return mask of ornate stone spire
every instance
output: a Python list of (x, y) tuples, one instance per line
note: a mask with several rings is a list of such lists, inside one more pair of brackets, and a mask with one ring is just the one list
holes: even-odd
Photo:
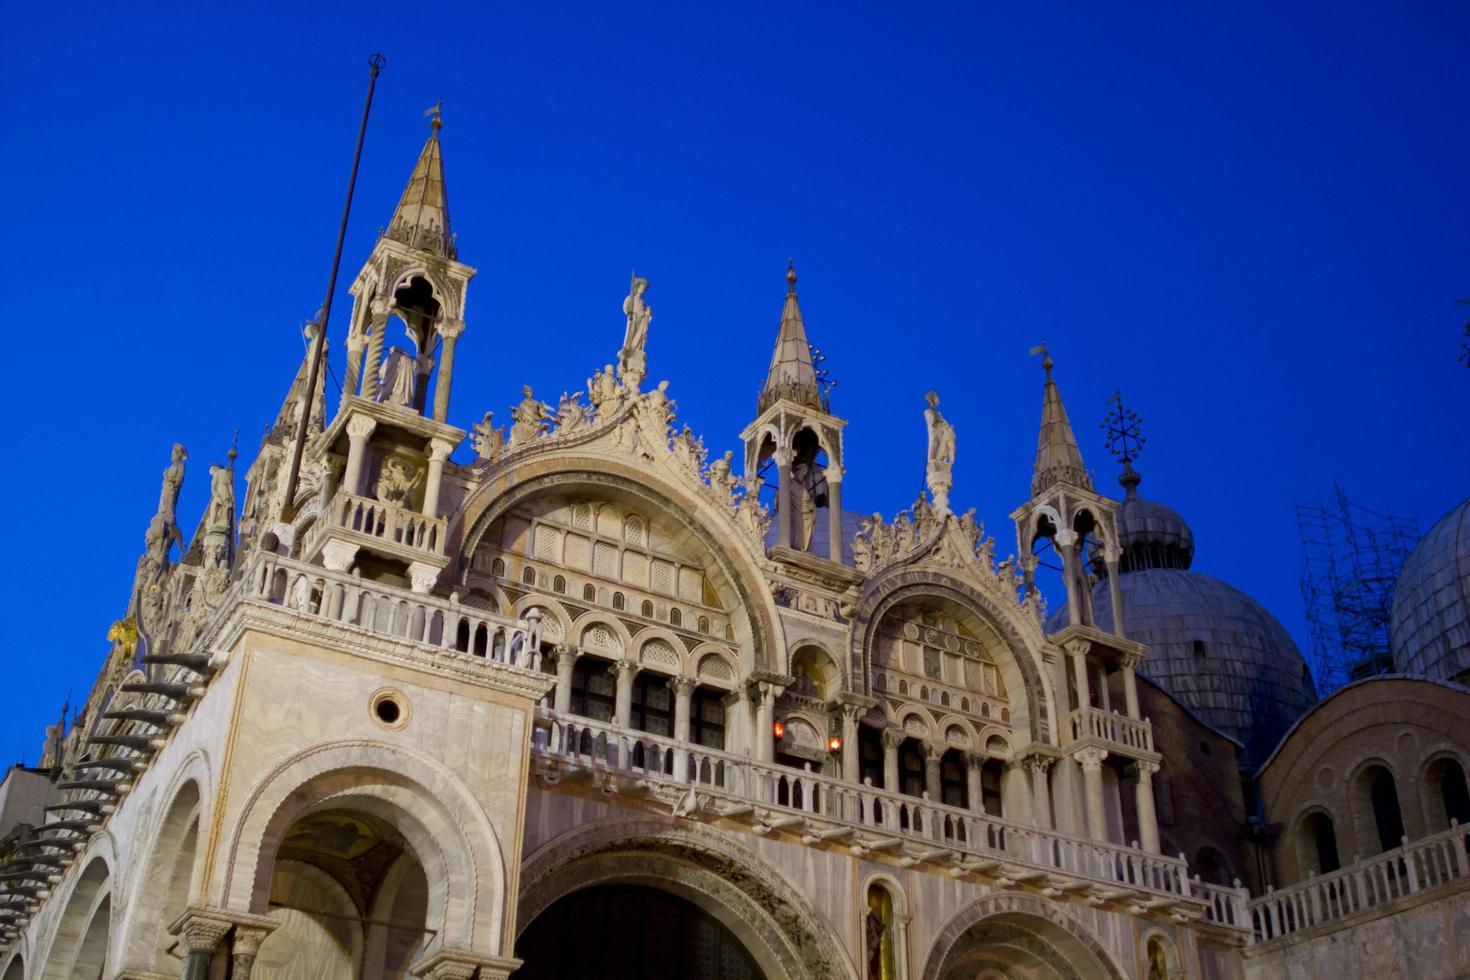
[(1032, 497), (1038, 496), (1054, 485), (1064, 483), (1091, 491), (1092, 487), (1058, 389), (1052, 377), (1053, 363), (1043, 344), (1031, 352), (1043, 354), (1043, 366), (1046, 376), (1043, 408), (1032, 487)]
[(824, 411), (811, 352), (799, 306), (796, 288), (797, 276), (794, 269), (794, 261), (789, 261), (787, 275), (788, 289), (776, 342), (766, 382), (758, 402), (758, 411), (762, 411), (781, 397)]
[(431, 135), (425, 144), (388, 228), (385, 236), (415, 248), (419, 248), (450, 259), (457, 259), (457, 249), (451, 232), (440, 144), (438, 134), (442, 124), (440, 105), (431, 108)]

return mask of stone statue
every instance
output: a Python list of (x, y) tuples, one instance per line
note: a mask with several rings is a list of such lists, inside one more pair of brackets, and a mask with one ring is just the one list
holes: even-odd
[(816, 506), (815, 498), (809, 483), (811, 475), (811, 466), (807, 463), (800, 463), (793, 467), (791, 479), (791, 492), (796, 498), (792, 516), (794, 521), (792, 529), (794, 541), (798, 550), (810, 551), (814, 531)]
[(473, 427), (473, 444), (479, 460), (486, 461), (493, 461), (501, 450), (504, 444), (504, 434), (502, 429), (493, 425), (493, 411), (487, 411), (482, 421)]
[(704, 463), (707, 453), (701, 438), (694, 434), (690, 426), (686, 424), (681, 433), (674, 437), (672, 447), (675, 462), (692, 474), (697, 475)]
[(556, 414), (558, 426), (557, 435), (574, 435), (590, 427), (591, 423), (590, 412), (580, 401), (581, 393), (576, 391), (570, 394), (564, 392), (561, 396)]
[(609, 364), (595, 373), (588, 383), (589, 401), (596, 413), (599, 423), (615, 413), (620, 403), (620, 393), (613, 366)]
[(624, 299), (623, 308), (626, 318), (625, 338), (619, 357), (619, 373), (625, 383), (636, 390), (644, 375), (646, 368), (645, 349), (649, 324), (651, 320), (651, 309), (642, 298), (648, 287), (647, 279), (634, 275), (631, 282), (629, 295)]
[(403, 507), (409, 506), (409, 496), (420, 481), (423, 474), (419, 469), (402, 457), (390, 456), (383, 461), (374, 491), (376, 498), (381, 501)]
[(917, 540), (922, 541), (926, 539), (934, 528), (936, 521), (936, 513), (921, 493), (911, 508), (916, 528)]
[(175, 443), (172, 449), (171, 463), (163, 473), (162, 484), (157, 514), (166, 519), (167, 524), (176, 525), (176, 507), (185, 472), (185, 463), (187, 452), (182, 444)]
[(390, 349), (379, 370), (379, 389), (378, 400), (382, 403), (398, 405), (411, 408), (413, 404), (416, 369), (415, 358), (397, 346)]
[(908, 512), (904, 511), (898, 514), (893, 527), (894, 539), (894, 555), (901, 555), (910, 551), (918, 544), (916, 528)]
[(233, 472), (228, 466), (211, 465), (209, 470), (211, 479), (211, 496), (206, 518), (205, 527), (207, 532), (228, 533), (232, 525), (234, 509), (234, 495)]
[(660, 429), (662, 438), (667, 439), (667, 428), (674, 421), (676, 405), (666, 394), (669, 382), (664, 380), (659, 382), (656, 388), (644, 397), (644, 403), (650, 421), (654, 427)]
[(894, 547), (894, 533), (892, 528), (888, 526), (879, 513), (875, 512), (871, 519), (871, 528), (869, 532), (869, 541), (872, 546), (874, 564), (880, 564), (892, 556)]
[(513, 422), (510, 432), (509, 447), (515, 449), (543, 435), (550, 426), (549, 407), (535, 398), (531, 386), (523, 386), (523, 399), (512, 411)]
[(928, 446), (926, 470), (926, 478), (929, 489), (933, 496), (935, 509), (941, 516), (949, 512), (948, 493), (952, 486), (952, 468), (955, 456), (955, 435), (953, 427), (946, 421), (938, 409), (939, 399), (937, 392), (931, 390), (926, 396), (928, 407), (924, 413), (928, 429)]
[(865, 518), (859, 530), (854, 536), (852, 542), (852, 549), (854, 564), (859, 571), (867, 571), (872, 567), (873, 555), (871, 537), (874, 527), (873, 522), (869, 519)]
[(709, 465), (709, 485), (720, 493), (724, 502), (733, 503), (735, 491), (740, 482), (738, 477), (734, 476), (732, 472), (733, 451), (727, 451), (724, 455)]

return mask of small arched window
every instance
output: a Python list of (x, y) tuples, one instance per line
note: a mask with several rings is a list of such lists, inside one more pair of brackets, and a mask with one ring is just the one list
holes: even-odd
[(1435, 803), (1443, 812), (1435, 814), (1442, 828), (1448, 828), (1452, 820), (1463, 826), (1470, 825), (1470, 796), (1464, 771), (1459, 762), (1451, 758), (1443, 757), (1432, 762), (1426, 771), (1426, 781), (1431, 800), (1431, 813), (1435, 810)]
[(940, 697), (940, 703), (942, 707), (950, 707), (950, 696), (948, 692), (941, 692)]
[(900, 678), (898, 688), (899, 694), (906, 696), (908, 693), (908, 684), (906, 680)]
[(1325, 874), (1338, 870), (1340, 866), (1334, 825), (1329, 815), (1320, 811), (1314, 811), (1304, 818), (1301, 825), (1302, 858), (1306, 866), (1304, 870)]
[(970, 710), (970, 703), (967, 697), (962, 697), (961, 702), (961, 711), (968, 713)]
[(492, 575), (502, 577), (505, 575), (506, 567), (504, 560), (500, 558), (495, 558), (492, 563), (491, 570)]
[(612, 598), (612, 605), (615, 610), (623, 611), (626, 607), (626, 599), (623, 593), (619, 592), (614, 592)]
[(584, 585), (582, 592), (583, 599), (590, 602), (595, 601), (596, 595), (595, 587), (591, 583)]
[(680, 609), (671, 607), (669, 615), (669, 621), (672, 626), (682, 626), (682, 613)]
[(523, 572), (522, 579), (523, 583), (529, 585), (536, 585), (536, 572), (534, 568), (528, 566)]
[(699, 616), (697, 623), (697, 628), (700, 633), (708, 634), (710, 630), (710, 622), (708, 616)]
[(1368, 787), (1379, 843), (1384, 852), (1399, 846), (1404, 836), (1404, 827), (1394, 777), (1386, 768), (1376, 767), (1364, 776), (1369, 779)]
[(735, 632), (733, 624), (727, 624), (725, 631), (727, 640), (733, 641), (735, 638)]
[(553, 580), (553, 590), (559, 594), (563, 594), (566, 592), (567, 584), (565, 577), (561, 575), (556, 575)]
[(1008, 709), (1002, 707), (1001, 712), (1001, 719), (1003, 723), (1009, 723), (1010, 719)]
[(641, 615), (646, 618), (654, 618), (654, 608), (653, 603), (649, 600), (644, 600), (641, 605)]

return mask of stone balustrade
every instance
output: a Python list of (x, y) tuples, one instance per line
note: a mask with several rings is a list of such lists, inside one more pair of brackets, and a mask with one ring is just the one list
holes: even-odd
[(386, 585), (365, 581), (354, 576), (270, 554), (261, 556), (244, 577), (242, 598), (266, 601), (322, 621), (350, 626), (444, 650), (451, 650), (534, 671), (541, 671), (539, 623), (513, 620), (488, 611)]
[(1268, 889), (1266, 894), (1249, 902), (1252, 946), (1267, 943), (1470, 876), (1470, 852), (1466, 852), (1470, 831), (1453, 822), (1449, 829), (1411, 843), (1405, 837), (1401, 847), (1357, 862), (1350, 866), (1325, 875), (1317, 875), (1282, 889)]
[(321, 521), (309, 531), (304, 553), (311, 554), (315, 543), (338, 532), (346, 531), (380, 544), (393, 545), (395, 550), (411, 555), (417, 551), (441, 557), (445, 554), (447, 523), (445, 519), (427, 516), (422, 513), (402, 506), (349, 492), (344, 488), (337, 491), (325, 508)]
[(984, 874), (1003, 882), (1033, 881), (1057, 890), (1084, 889), (1092, 901), (1123, 901), (1138, 910), (1186, 908), (1228, 926), (1244, 928), (1243, 892), (1231, 892), (1219, 899), (1188, 877), (1185, 861), (1118, 845), (1096, 842), (963, 809), (723, 751), (541, 709), (533, 742), (544, 776), (553, 783), (573, 773), (594, 777), (625, 775), (631, 788), (662, 786), (674, 793), (694, 792), (715, 800), (714, 814), (728, 816), (742, 814), (755, 821), (752, 832), (762, 834), (778, 828), (801, 833), (805, 842), (840, 842), (858, 855), (886, 850), (911, 867), (925, 861), (948, 863), (951, 875)]
[(1072, 712), (1070, 716), (1071, 733), (1073, 741), (1089, 738), (1134, 752), (1154, 753), (1150, 721), (1130, 718), (1118, 712), (1107, 711), (1087, 706)]

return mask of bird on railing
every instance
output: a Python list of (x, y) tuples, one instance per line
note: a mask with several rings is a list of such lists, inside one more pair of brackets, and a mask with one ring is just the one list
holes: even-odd
[(673, 812), (674, 817), (690, 817), (700, 809), (700, 802), (696, 788), (691, 787), (688, 793), (680, 798), (674, 805)]

